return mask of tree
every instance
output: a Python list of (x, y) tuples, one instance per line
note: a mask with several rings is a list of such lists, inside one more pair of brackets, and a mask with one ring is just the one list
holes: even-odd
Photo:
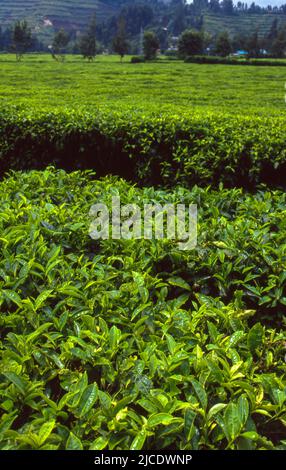
[(211, 11), (215, 13), (219, 13), (221, 8), (220, 5), (220, 4), (219, 0), (210, 0), (209, 4), (209, 8)]
[(28, 25), (26, 21), (17, 21), (14, 26), (13, 30), (12, 31), (12, 46), (16, 53), (16, 57), (17, 61), (20, 61), (31, 45), (32, 39), (31, 30)]
[(232, 49), (231, 42), (228, 34), (226, 31), (219, 34), (216, 40), (215, 49), (216, 54), (218, 54), (220, 56), (225, 57), (229, 55), (231, 53)]
[(272, 23), (270, 30), (267, 36), (267, 40), (269, 40), (271, 42), (275, 40), (277, 38), (278, 34), (278, 20), (279, 19), (275, 18)]
[(186, 27), (186, 21), (185, 23), (186, 16), (185, 7), (186, 5), (184, 0), (179, 0), (175, 3), (175, 7), (173, 13), (173, 23), (172, 28), (174, 36), (178, 36)]
[(280, 28), (282, 29), (279, 29), (277, 36), (272, 43), (271, 50), (272, 54), (276, 57), (283, 57), (285, 56), (286, 48), (286, 32), (285, 28)]
[(70, 40), (70, 38), (67, 32), (62, 28), (58, 31), (57, 31), (54, 37), (52, 47), (52, 55), (55, 60), (60, 60), (63, 62), (65, 59), (65, 50)]
[(143, 47), (144, 55), (146, 60), (152, 60), (156, 58), (157, 52), (160, 48), (160, 44), (158, 38), (155, 33), (150, 31), (146, 31), (144, 34), (143, 43)]
[(233, 0), (222, 0), (221, 4), (222, 12), (227, 15), (232, 15), (234, 12)]
[(260, 47), (260, 42), (257, 31), (254, 32), (254, 33), (249, 36), (246, 47), (248, 52), (248, 56), (251, 57), (258, 57), (260, 53), (261, 45)]
[(202, 32), (191, 30), (187, 30), (182, 33), (179, 39), (178, 46), (178, 53), (181, 58), (185, 58), (185, 57), (194, 55), (198, 55), (203, 53), (204, 45), (204, 36)]
[(248, 38), (244, 35), (241, 33), (239, 33), (235, 35), (232, 40), (232, 49), (235, 50), (246, 50), (247, 48), (247, 44)]
[(113, 49), (115, 53), (119, 54), (122, 63), (122, 61), (124, 56), (128, 53), (129, 45), (126, 36), (126, 23), (125, 19), (122, 15), (119, 19), (118, 24), (117, 35), (114, 37), (113, 42)]
[(79, 48), (80, 46), (80, 52), (84, 58), (88, 60), (88, 61), (92, 61), (95, 58), (97, 50), (96, 39), (96, 16), (95, 13), (90, 23), (86, 32), (81, 38)]

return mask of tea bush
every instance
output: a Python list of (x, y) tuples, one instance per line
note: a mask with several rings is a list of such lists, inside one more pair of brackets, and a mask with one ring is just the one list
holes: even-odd
[(276, 116), (270, 118), (255, 116), (231, 116), (227, 114), (194, 112), (187, 112), (176, 114), (171, 109), (161, 114), (136, 112), (131, 110), (118, 112), (100, 110), (92, 112), (86, 109), (49, 111), (37, 111), (9, 107), (0, 113), (0, 166), (2, 174), (10, 169), (39, 169), (51, 164), (70, 170), (92, 168), (100, 175), (111, 173), (120, 175), (146, 185), (159, 185), (170, 186), (178, 184), (191, 188), (194, 184), (218, 186), (221, 181), (225, 186), (253, 189), (262, 184), (285, 187), (286, 168), (285, 145), (285, 118)]
[[(250, 196), (239, 189), (226, 190), (221, 186), (218, 191), (194, 187), (191, 191), (178, 187), (168, 192), (150, 187), (141, 189), (113, 177), (96, 180), (93, 173), (50, 170), (12, 173), (0, 183), (0, 229), (1, 233), (0, 284), (1, 331), (0, 444), (2, 449), (190, 449), (285, 449), (286, 399), (285, 333), (282, 328), (285, 302), (285, 194), (278, 191), (262, 191)], [(173, 242), (165, 240), (92, 240), (88, 234), (90, 206), (99, 202), (110, 205), (112, 196), (121, 196), (122, 203), (171, 202), (197, 203), (199, 207), (199, 244), (192, 252), (180, 252)]]
[(0, 176), (9, 170), (39, 169), (51, 164), (70, 170), (92, 168), (100, 175), (113, 173), (142, 184), (172, 186), (177, 183), (190, 188), (195, 184), (217, 186), (221, 182), (228, 187), (243, 187), (252, 190), (263, 183), (276, 187), (285, 187), (285, 107), (284, 92), (285, 72), (282, 66), (245, 67), (236, 65), (186, 64), (180, 61), (170, 62), (162, 57), (157, 63), (131, 64), (129, 60), (121, 64), (117, 57), (101, 57), (91, 64), (84, 63), (79, 56), (68, 57), (65, 64), (57, 64), (47, 55), (28, 55), (22, 63), (16, 65), (14, 57), (8, 55), (0, 56)]
[(190, 56), (185, 59), (186, 64), (187, 63), (210, 64), (236, 65), (240, 65), (263, 66), (268, 66), (266, 67), (274, 66), (284, 67), (286, 64), (285, 60), (274, 59), (268, 58), (261, 58), (257, 59), (253, 58), (251, 59), (235, 57), (230, 57), (208, 56)]

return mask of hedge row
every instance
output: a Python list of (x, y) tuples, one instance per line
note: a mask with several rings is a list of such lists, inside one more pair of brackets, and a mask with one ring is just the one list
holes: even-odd
[(189, 187), (196, 184), (217, 186), (221, 182), (227, 187), (242, 187), (251, 189), (262, 183), (283, 188), (286, 175), (286, 141), (285, 118), (281, 117), (269, 118), (255, 116), (243, 117), (220, 114), (207, 114), (187, 112), (179, 115), (164, 111), (164, 115), (144, 115), (131, 112), (113, 113), (100, 111), (96, 113), (83, 110), (30, 113), (14, 108), (0, 113), (0, 162), (2, 175), (10, 169), (40, 169), (50, 164), (69, 170), (90, 168), (95, 169), (98, 175), (113, 173), (143, 184), (171, 186), (174, 182)]
[(286, 66), (286, 60), (266, 59), (256, 59), (238, 58), (211, 56), (190, 56), (185, 59), (186, 64), (187, 63), (212, 64), (235, 65), (241, 65), (264, 66)]

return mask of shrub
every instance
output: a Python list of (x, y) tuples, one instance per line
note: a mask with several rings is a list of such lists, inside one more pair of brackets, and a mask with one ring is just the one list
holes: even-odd
[(2, 174), (10, 169), (21, 169), (42, 168), (51, 163), (68, 170), (91, 168), (96, 170), (100, 176), (109, 173), (117, 174), (144, 184), (171, 186), (178, 183), (188, 187), (198, 184), (218, 186), (220, 182), (229, 187), (236, 186), (252, 189), (265, 182), (271, 186), (285, 186), (286, 167), (285, 150), (285, 121), (283, 117), (233, 116), (226, 114), (208, 114), (201, 112), (187, 112), (176, 115), (171, 110), (163, 115), (117, 112), (92, 112), (85, 110), (46, 112), (29, 112), (15, 108), (6, 108), (0, 115), (0, 158)]
[(131, 63), (134, 64), (139, 63), (143, 63), (145, 62), (145, 58), (142, 56), (134, 56), (132, 57), (131, 58)]
[[(45, 450), (70, 449), (78, 450), (181, 449), (285, 449), (285, 332), (267, 326), (269, 311), (265, 316), (261, 310), (264, 304), (273, 305), (276, 314), (284, 304), (285, 254), (285, 193), (260, 192), (255, 196), (245, 195), (239, 190), (218, 190), (194, 188), (192, 192), (177, 188), (172, 192), (136, 188), (123, 181), (111, 178), (95, 181), (92, 173), (54, 171), (50, 169), (42, 172), (13, 173), (0, 184), (0, 222), (1, 238), (0, 279), (1, 336), (0, 353), (1, 380), (0, 387), (0, 448), (4, 450), (38, 449)], [(94, 201), (109, 204), (115, 193), (122, 197), (122, 203), (196, 201), (200, 207), (200, 244), (194, 252), (179, 252), (170, 242), (145, 240), (93, 241), (88, 236), (88, 212)], [(225, 289), (228, 284), (235, 292), (227, 306), (222, 300), (227, 298)], [(219, 288), (219, 299), (208, 296), (215, 285)], [(246, 305), (250, 297), (257, 312)]]
[(196, 56), (190, 56), (185, 58), (185, 62), (188, 63), (214, 64), (231, 65), (268, 66), (286, 66), (286, 60), (260, 59), (244, 59), (232, 57), (207, 56), (202, 56), (198, 55)]

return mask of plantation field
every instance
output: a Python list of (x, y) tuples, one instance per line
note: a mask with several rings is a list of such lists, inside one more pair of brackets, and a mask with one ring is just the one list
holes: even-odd
[(207, 13), (204, 16), (204, 26), (205, 30), (214, 35), (218, 34), (222, 31), (228, 31), (231, 36), (242, 34), (243, 35), (247, 35), (252, 29), (254, 24), (260, 38), (261, 37), (265, 37), (269, 33), (272, 24), (274, 20), (277, 20), (280, 26), (285, 25), (286, 21), (286, 15), (279, 15), (279, 17), (274, 13), (269, 12), (266, 14), (245, 14), (245, 13), (237, 15), (219, 15)]
[(285, 67), (242, 67), (234, 66), (185, 64), (179, 61), (162, 60), (156, 63), (146, 64), (130, 64), (130, 58), (126, 58), (124, 63), (120, 64), (118, 57), (98, 57), (94, 63), (85, 63), (81, 57), (69, 56), (64, 64), (57, 63), (49, 56), (32, 55), (25, 57), (22, 63), (16, 64), (14, 55), (1, 55), (0, 60), (0, 104), (22, 104), (29, 107), (42, 108), (90, 106), (92, 109), (105, 106), (109, 109), (121, 110), (132, 106), (132, 110), (152, 111), (156, 112), (170, 106), (173, 112), (200, 109), (216, 112), (221, 111), (238, 114), (253, 113), (265, 115), (285, 115), (284, 89), (285, 79)]
[(130, 64), (129, 58), (122, 65), (116, 57), (101, 57), (91, 64), (86, 63), (79, 57), (68, 57), (65, 64), (56, 63), (48, 56), (27, 56), (22, 63), (17, 64), (13, 56), (2, 55), (1, 59), (0, 98), (0, 175), (11, 169), (43, 168), (50, 163), (67, 169), (92, 168), (100, 175), (115, 173), (142, 184), (171, 185), (175, 183), (190, 187), (194, 184), (209, 184), (216, 186), (221, 182), (228, 186), (254, 189), (263, 183), (276, 187), (285, 187), (286, 165), (284, 142), (286, 137), (284, 89), (285, 67), (238, 66), (185, 64), (178, 61), (163, 60), (149, 64)]
[[(55, 63), (49, 56), (28, 55), (19, 65), (13, 56), (3, 54), (0, 58), (0, 443), (0, 449), (154, 450), (165, 449), (199, 450), (212, 449), (261, 450), (286, 449), (286, 340), (285, 327), (286, 297), (285, 274), (286, 254), (285, 189), (286, 167), (285, 67), (210, 65), (187, 64), (162, 58), (154, 63), (132, 65), (127, 57), (122, 65), (116, 57), (101, 57), (89, 64), (78, 57), (68, 57), (64, 64)], [(93, 240), (89, 235), (91, 205), (104, 203), (110, 209), (113, 196), (120, 196), (122, 204), (198, 204), (198, 245), (191, 251), (181, 251), (173, 240)]]

